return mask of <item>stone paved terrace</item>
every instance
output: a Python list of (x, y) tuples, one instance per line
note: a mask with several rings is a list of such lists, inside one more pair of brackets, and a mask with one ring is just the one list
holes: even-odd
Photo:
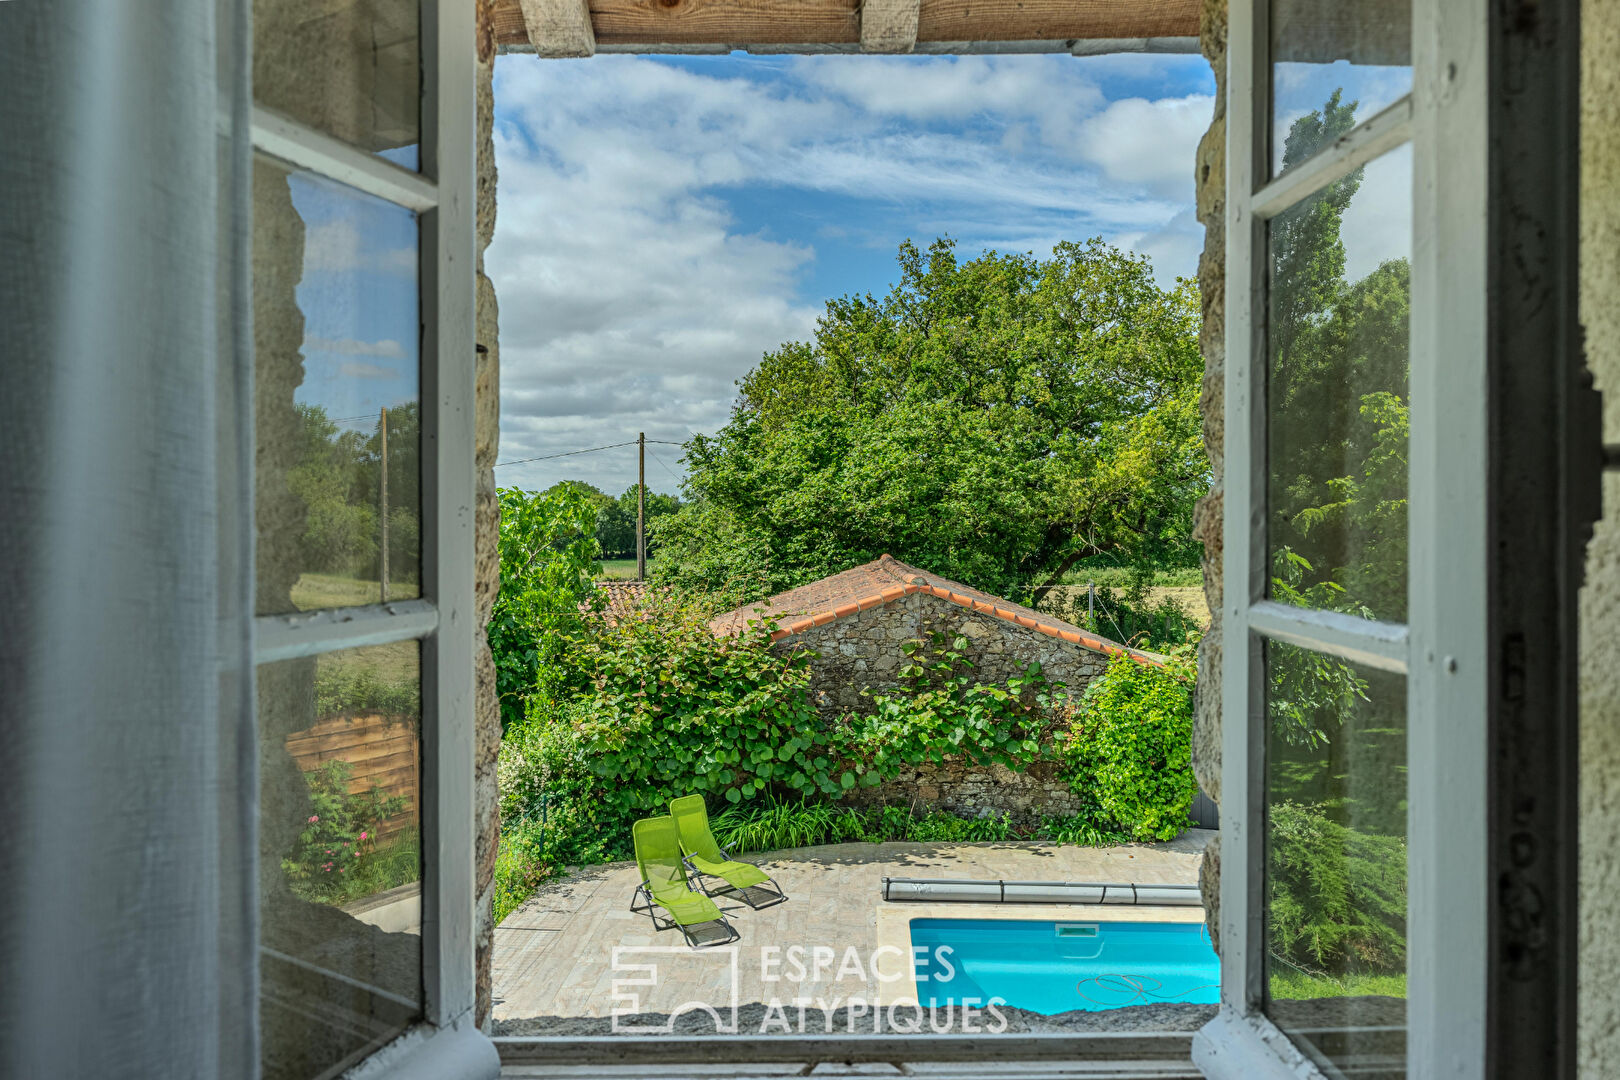
[[(623, 947), (620, 964), (656, 964), (656, 985), (633, 987), (637, 1001), (617, 1003), (627, 1011), (668, 1014), (690, 1001), (729, 1004), (733, 977), (741, 1004), (797, 997), (820, 999), (830, 1008), (853, 995), (898, 1001), (914, 990), (910, 982), (865, 985), (850, 971), (828, 970), (787, 987), (763, 979), (761, 946), (803, 946), (809, 968), (815, 946), (831, 946), (840, 965), (850, 945), (864, 963), (883, 945), (909, 950), (909, 917), (943, 915), (966, 918), (1007, 917), (1037, 919), (1203, 921), (1202, 909), (1069, 905), (1030, 905), (885, 903), (880, 896), (884, 876), (1091, 882), (1196, 884), (1203, 847), (1213, 833), (1195, 829), (1166, 844), (1088, 848), (1031, 841), (970, 844), (885, 843), (828, 845), (746, 856), (772, 873), (791, 899), (758, 912), (723, 897), (717, 901), (741, 934), (737, 949), (687, 950), (677, 931), (654, 932), (647, 918), (627, 910), (638, 879), (633, 862), (587, 867), (544, 887), (495, 929), (493, 956), (494, 1019), (497, 1033), (552, 1034), (586, 1033), (587, 1028), (561, 1023), (531, 1026), (514, 1023), (529, 1018), (606, 1018), (615, 1010), (613, 980), (631, 977), (628, 971), (613, 972), (613, 949)], [(903, 962), (880, 961), (880, 968), (904, 969)], [(655, 952), (635, 953), (644, 946), (662, 947)]]

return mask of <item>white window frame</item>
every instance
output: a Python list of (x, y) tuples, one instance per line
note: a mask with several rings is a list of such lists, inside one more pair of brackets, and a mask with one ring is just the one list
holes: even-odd
[[(1314, 1078), (1328, 1075), (1264, 1015), (1265, 775), (1266, 719), (1262, 642), (1276, 640), (1406, 676), (1408, 788), (1408, 954), (1407, 1070), (1410, 1076), (1484, 1077), (1487, 992), (1487, 722), (1488, 420), (1487, 369), (1487, 93), (1490, 59), (1486, 8), (1456, 0), (1413, 0), (1413, 90), (1282, 176), (1271, 179), (1270, 30), (1267, 0), (1231, 0), (1228, 42), (1227, 249), (1222, 703), (1222, 864), (1220, 919), (1223, 966), (1221, 1012), (1194, 1040), (1194, 1058), (1210, 1078)], [(1295, 608), (1266, 600), (1266, 341), (1267, 222), (1332, 180), (1407, 142), (1413, 150), (1408, 622), (1399, 626)]]
[[(476, 35), (475, 5), (454, 0), (420, 0), (421, 172), (412, 171), (257, 105), (251, 111), (252, 150), (346, 185), (419, 214), (421, 340), (422, 598), (360, 607), (254, 618), (255, 665), (390, 642), (420, 640), (422, 652), (423, 1020), (352, 1069), (351, 1075), (397, 1079), (494, 1078), (500, 1069), (494, 1046), (475, 1026), (476, 810), (474, 793), (476, 600), (475, 593), (475, 389)], [(248, 533), (255, 527), (251, 498), (236, 508)], [(249, 18), (248, 4), (240, 3), (238, 17)]]

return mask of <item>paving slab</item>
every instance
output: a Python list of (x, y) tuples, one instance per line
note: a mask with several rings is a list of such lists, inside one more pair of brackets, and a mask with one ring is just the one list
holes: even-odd
[(895, 980), (901, 968), (878, 952), (881, 945), (904, 952), (910, 917), (937, 917), (944, 911), (963, 918), (1002, 918), (1202, 921), (1202, 909), (1071, 905), (887, 903), (880, 896), (884, 876), (1151, 884), (1196, 884), (1204, 847), (1213, 832), (1194, 829), (1167, 843), (1091, 848), (1036, 841), (963, 844), (886, 843), (825, 845), (745, 856), (771, 873), (790, 900), (758, 910), (720, 896), (717, 903), (742, 936), (735, 946), (692, 950), (675, 931), (657, 932), (647, 918), (627, 910), (639, 879), (633, 862), (583, 868), (544, 886), (494, 931), (492, 965), (495, 1021), (540, 1017), (599, 1017), (636, 1013), (674, 1014), (706, 1003), (720, 1010), (734, 1003), (781, 1001), (829, 1011), (855, 1000), (868, 1002), (901, 1000), (912, 988), (909, 980)]

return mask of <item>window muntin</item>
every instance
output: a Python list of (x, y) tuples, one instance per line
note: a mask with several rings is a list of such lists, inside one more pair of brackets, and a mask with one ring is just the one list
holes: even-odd
[(1324, 119), (1331, 125), (1334, 112), (1354, 109), (1357, 119), (1366, 119), (1411, 91), (1411, 0), (1271, 0), (1269, 15), (1271, 47), (1270, 166), (1274, 176), (1298, 164), (1300, 159), (1284, 155), (1290, 133), (1301, 119), (1322, 110), (1324, 102), (1333, 99), (1333, 107)]
[(260, 743), (261, 1013), (264, 1076), (288, 1080), (334, 1075), (402, 1031), (423, 1014), (421, 810), (421, 643), (409, 640), (259, 665), (257, 677)]
[(1402, 1075), (1405, 1017), (1407, 905), (1406, 678), (1275, 641), (1265, 644), (1266, 726), (1266, 814), (1265, 983), (1267, 1015), (1315, 1059), (1338, 1066), (1382, 1060), (1382, 1075)]
[(329, 0), (318, 5), (275, 0), (254, 0), (254, 100), (302, 124), (415, 171), (420, 167), (421, 30), (418, 0)]
[[(1279, 602), (1394, 622), (1406, 619), (1411, 215), (1411, 150), (1409, 144), (1350, 171), (1270, 220), (1267, 236), (1267, 596)], [(1322, 146), (1320, 119), (1331, 107), (1304, 117), (1290, 136), (1290, 160), (1302, 159)]]
[(261, 157), (255, 164), (255, 350), (258, 459), (258, 614), (370, 604), (419, 596), (421, 537), (420, 317), (417, 218), (411, 211), (330, 180)]

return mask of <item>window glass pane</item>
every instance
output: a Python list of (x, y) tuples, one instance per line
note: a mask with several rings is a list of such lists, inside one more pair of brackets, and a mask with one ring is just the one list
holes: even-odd
[(254, 94), (257, 102), (303, 123), (414, 170), (419, 168), (419, 114), (421, 89), (418, 0), (254, 0)]
[(291, 1080), (330, 1076), (399, 1033), (422, 1012), (420, 804), (420, 642), (408, 641), (259, 666), (261, 925), (261, 1011), (264, 1077)]
[(1267, 1013), (1314, 1058), (1343, 1067), (1356, 1058), (1356, 1076), (1403, 1076), (1406, 976), (1407, 789), (1405, 678), (1363, 667), (1273, 641), (1266, 645), (1267, 709), (1267, 858), (1266, 929)]
[(337, 183), (260, 158), (255, 164), (253, 257), (256, 385), (258, 614), (341, 607), (417, 596), (420, 566), (418, 227), (413, 213)]
[(1277, 174), (1302, 161), (1338, 135), (1390, 105), (1412, 89), (1410, 58), (1411, 18), (1410, 0), (1271, 0), (1272, 97), (1272, 166)]
[(1272, 220), (1268, 240), (1268, 550), (1271, 599), (1306, 607), (1340, 611), (1388, 621), (1405, 621), (1407, 603), (1407, 475), (1412, 154), (1408, 144), (1352, 172)]

